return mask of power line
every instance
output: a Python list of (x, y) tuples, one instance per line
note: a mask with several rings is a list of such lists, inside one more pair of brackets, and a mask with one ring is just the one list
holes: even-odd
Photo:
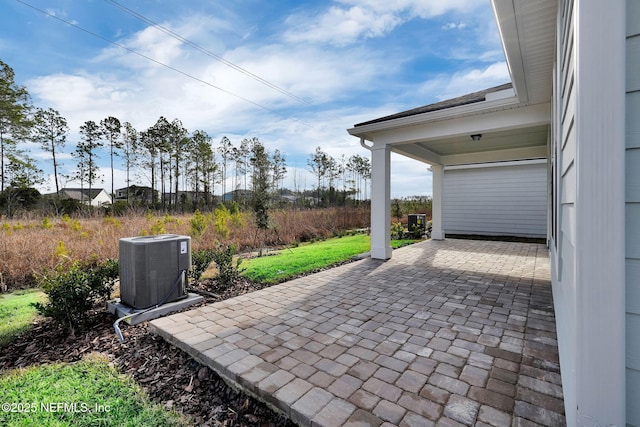
[[(98, 34), (80, 26), (72, 22), (55, 15), (55, 14), (41, 9), (22, 0), (16, 0), (16, 1), (41, 13), (64, 23), (88, 34), (143, 58), (180, 74), (218, 90), (262, 109), (278, 115), (283, 116), (282, 114), (274, 110), (249, 99), (208, 82), (190, 74), (146, 55), (126, 46), (106, 38)], [(304, 122), (294, 118), (290, 118), (300, 122), (304, 124)]]
[(189, 40), (158, 23), (135, 11), (121, 4), (114, 0), (103, 0), (106, 2), (128, 14), (133, 16), (155, 27), (170, 36), (218, 61), (239, 72), (301, 103), (307, 104), (311, 103), (257, 75), (231, 62), (201, 46)]

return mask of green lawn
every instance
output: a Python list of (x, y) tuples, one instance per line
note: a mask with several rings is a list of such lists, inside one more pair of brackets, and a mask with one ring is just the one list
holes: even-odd
[[(370, 236), (362, 234), (355, 235), (329, 239), (321, 242), (302, 245), (298, 247), (281, 250), (272, 255), (246, 260), (241, 263), (242, 275), (253, 281), (263, 283), (278, 283), (300, 274), (309, 272), (348, 260), (354, 256), (370, 251)], [(415, 242), (411, 240), (391, 241), (394, 248)]]
[(54, 364), (10, 371), (0, 376), (0, 403), (4, 405), (0, 411), (0, 425), (9, 426), (171, 426), (188, 424), (185, 419), (174, 412), (167, 411), (161, 406), (151, 403), (145, 393), (135, 384), (134, 380), (118, 373), (103, 357), (95, 355), (83, 361), (71, 364)]
[(0, 294), (0, 347), (3, 347), (13, 340), (16, 336), (30, 327), (37, 314), (36, 309), (29, 304), (44, 300), (45, 296), (41, 291), (35, 290), (26, 290), (24, 291), (17, 291), (6, 294)]

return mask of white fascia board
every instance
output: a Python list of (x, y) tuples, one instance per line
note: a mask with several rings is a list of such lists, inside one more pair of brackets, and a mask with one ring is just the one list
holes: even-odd
[(517, 106), (519, 103), (518, 99), (514, 97), (509, 97), (488, 101), (480, 102), (419, 114), (394, 119), (351, 128), (347, 130), (351, 135), (361, 137), (370, 140), (369, 136), (377, 132), (441, 121), (451, 120), (451, 119), (480, 114), (491, 111)]
[(509, 72), (514, 89), (520, 102), (525, 103), (529, 102), (529, 99), (526, 85), (525, 70), (521, 48), (520, 37), (518, 29), (518, 21), (513, 0), (492, 0), (492, 5), (500, 37), (501, 42), (507, 63)]
[(455, 117), (448, 120), (424, 122), (410, 126), (391, 128), (377, 131), (373, 136), (374, 144), (398, 144), (429, 141), (473, 134), (495, 132), (544, 125), (550, 123), (551, 114), (550, 103), (533, 105), (488, 112), (471, 116)]

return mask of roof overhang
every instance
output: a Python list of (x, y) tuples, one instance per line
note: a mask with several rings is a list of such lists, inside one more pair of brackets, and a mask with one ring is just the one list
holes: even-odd
[[(547, 157), (547, 145), (549, 134), (550, 104), (540, 104), (526, 107), (513, 102), (499, 109), (477, 111), (473, 114), (453, 114), (453, 111), (445, 110), (452, 114), (432, 120), (412, 121), (398, 119), (404, 123), (389, 123), (386, 128), (380, 123), (349, 129), (349, 133), (378, 145), (387, 145), (393, 151), (411, 158), (431, 164), (454, 165)], [(474, 141), (470, 135), (481, 135), (480, 141)]]
[[(513, 88), (498, 87), (496, 91), (481, 92), (482, 98), (471, 103), (433, 110), (427, 106), (362, 123), (347, 130), (352, 135), (373, 142), (374, 146), (387, 145), (393, 151), (430, 164), (454, 165), (539, 158), (547, 157), (551, 111), (552, 74), (555, 46), (555, 31), (557, 0), (492, 0), (493, 6), (512, 80)], [(471, 135), (482, 135), (479, 141), (472, 141)]]
[(550, 101), (552, 90), (552, 75), (556, 38), (556, 26), (557, 0), (492, 0), (492, 4), (512, 82), (520, 103), (533, 104)]

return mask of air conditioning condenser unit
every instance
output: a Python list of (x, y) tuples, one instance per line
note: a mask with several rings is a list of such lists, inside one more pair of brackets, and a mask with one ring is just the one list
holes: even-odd
[(172, 302), (187, 297), (186, 287), (187, 277), (187, 272), (191, 267), (191, 237), (169, 234), (123, 238), (119, 240), (120, 284), (120, 299), (122, 303), (137, 309), (145, 309), (161, 303)]

